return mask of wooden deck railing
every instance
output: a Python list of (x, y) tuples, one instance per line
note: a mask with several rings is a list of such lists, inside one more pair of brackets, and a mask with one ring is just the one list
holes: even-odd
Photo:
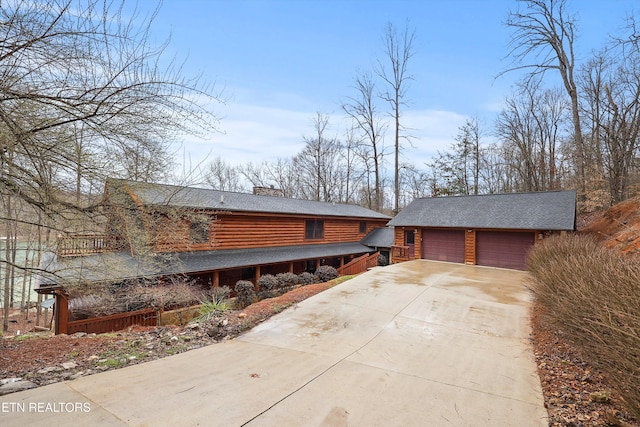
[(71, 321), (67, 323), (67, 331), (59, 331), (59, 333), (73, 334), (78, 332), (93, 333), (103, 333), (121, 330), (133, 325), (148, 326), (156, 326), (158, 321), (158, 314), (156, 310), (151, 308), (131, 312), (121, 313), (107, 316)]
[(410, 260), (411, 258), (410, 250), (410, 246), (401, 246), (395, 245), (391, 247), (392, 251), (392, 255), (391, 255), (393, 263), (397, 262)]
[(379, 253), (377, 252), (373, 254), (365, 254), (355, 259), (341, 267), (337, 269), (338, 274), (343, 275), (347, 275), (358, 274), (378, 265), (378, 259)]
[(119, 249), (119, 240), (104, 235), (92, 234), (76, 234), (58, 238), (57, 245), (57, 252), (58, 256), (76, 256), (114, 251)]

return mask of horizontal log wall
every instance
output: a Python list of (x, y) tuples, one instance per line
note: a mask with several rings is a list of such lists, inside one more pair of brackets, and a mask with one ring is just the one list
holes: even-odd
[(189, 222), (184, 219), (174, 219), (165, 217), (161, 217), (155, 225), (156, 231), (155, 241), (157, 250), (161, 251), (166, 250), (190, 250), (189, 233)]
[(394, 245), (397, 246), (404, 246), (405, 242), (404, 241), (404, 228), (400, 227), (394, 227)]
[(211, 250), (215, 248), (214, 230), (214, 226), (216, 222), (216, 215), (210, 215), (209, 234), (209, 243), (191, 243), (191, 238), (190, 221), (187, 219), (175, 219), (164, 217), (155, 225), (156, 231), (155, 241), (156, 243), (156, 250), (161, 251), (182, 251), (205, 250)]
[(183, 221), (173, 224), (163, 224), (159, 229), (162, 234), (159, 235), (157, 248), (161, 251), (175, 251), (225, 249), (239, 249), (308, 244), (359, 242), (371, 229), (385, 227), (387, 220), (366, 221), (366, 232), (360, 233), (361, 219), (330, 218), (324, 218), (324, 237), (320, 239), (305, 239), (305, 219), (317, 219), (317, 217), (293, 217), (269, 215), (255, 215), (235, 213), (212, 214), (212, 221), (209, 228), (210, 235), (209, 244), (189, 244), (189, 225)]
[(299, 220), (288, 218), (247, 216), (229, 214), (231, 215), (220, 215), (219, 220), (214, 226), (214, 239), (216, 240), (218, 249), (251, 248), (270, 246), (282, 246), (300, 244), (304, 241), (305, 227), (304, 220)]

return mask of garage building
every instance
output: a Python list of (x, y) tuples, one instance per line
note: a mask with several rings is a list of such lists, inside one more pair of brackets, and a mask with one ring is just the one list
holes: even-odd
[(399, 262), (417, 258), (525, 270), (528, 251), (537, 242), (552, 234), (575, 230), (576, 212), (576, 191), (562, 191), (423, 198), (415, 200), (387, 224), (394, 227), (394, 244), (392, 252), (392, 262)]

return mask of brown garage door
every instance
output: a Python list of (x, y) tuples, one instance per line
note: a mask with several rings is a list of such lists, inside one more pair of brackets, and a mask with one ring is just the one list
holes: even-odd
[(476, 263), (480, 265), (525, 270), (525, 265), (527, 253), (534, 243), (535, 234), (532, 232), (509, 232), (487, 231), (477, 231), (476, 236)]
[(465, 237), (464, 230), (429, 229), (425, 229), (422, 235), (422, 257), (426, 259), (433, 260), (464, 263), (465, 250)]

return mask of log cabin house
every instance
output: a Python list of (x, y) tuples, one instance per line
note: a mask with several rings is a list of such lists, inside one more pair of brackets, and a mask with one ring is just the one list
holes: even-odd
[(158, 279), (182, 275), (204, 287), (229, 286), (232, 290), (237, 280), (249, 280), (256, 285), (261, 274), (314, 272), (319, 265), (343, 266), (356, 257), (390, 247), (392, 233), (384, 227), (391, 217), (356, 205), (329, 203), (280, 197), (109, 179), (105, 185), (104, 205), (109, 209), (105, 235), (68, 236), (59, 240), (57, 251), (45, 259), (44, 267), (50, 274), (38, 283), (36, 291), (42, 294), (54, 294), (56, 299), (56, 333), (65, 332), (68, 320), (68, 299), (64, 288), (69, 284), (98, 283), (116, 283), (143, 277)]
[(576, 222), (576, 191), (552, 191), (545, 192), (499, 194), (426, 198), (416, 199), (388, 223), (394, 230), (394, 243), (391, 256), (393, 263), (412, 259), (425, 259), (515, 269), (526, 269), (526, 255), (532, 246), (552, 234), (575, 230)]

